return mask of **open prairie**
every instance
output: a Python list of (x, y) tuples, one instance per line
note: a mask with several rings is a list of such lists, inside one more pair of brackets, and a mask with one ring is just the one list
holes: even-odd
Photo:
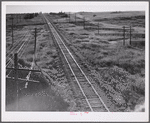
[[(13, 31), (14, 45), (12, 46), (12, 22), (9, 15), (7, 15), (6, 44), (7, 52), (11, 51), (11, 49), (19, 44), (19, 42), (27, 42), (27, 45), (20, 46), (24, 48), (19, 56), (20, 64), (25, 67), (31, 68), (33, 62), (34, 66), (33, 69), (39, 69), (41, 73), (31, 73), (31, 79), (39, 81), (39, 83), (29, 83), (25, 89), (26, 81), (19, 85), (21, 89), (19, 95), (19, 100), (20, 110), (49, 111), (91, 111), (89, 110), (97, 111), (130, 112), (138, 110), (139, 105), (144, 105), (145, 99), (145, 12), (139, 11), (130, 11), (124, 12), (118, 11), (116, 12), (89, 12), (67, 13), (62, 12), (56, 13), (40, 13), (30, 18), (26, 18), (27, 14), (19, 15), (23, 18), (21, 21), (14, 19), (14, 27)], [(13, 107), (16, 98), (12, 99), (14, 85), (12, 84), (12, 80), (8, 79), (7, 78), (6, 97), (7, 110), (14, 110)], [(98, 96), (104, 105), (105, 109), (98, 109), (99, 107), (96, 96)], [(18, 74), (20, 78), (25, 78), (28, 72), (22, 71)], [(36, 27), (36, 52), (34, 51), (35, 31)], [(82, 76), (89, 84), (79, 81)], [(17, 50), (13, 50), (12, 55), (17, 51), (19, 55), (20, 50), (19, 47)], [(14, 14), (14, 18), (18, 16)], [(94, 106), (98, 106), (96, 110)], [(13, 73), (8, 76), (13, 76)], [(26, 101), (30, 104), (25, 103)]]

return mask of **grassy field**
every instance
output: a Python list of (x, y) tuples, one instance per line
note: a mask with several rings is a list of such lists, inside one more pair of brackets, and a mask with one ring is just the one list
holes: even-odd
[[(110, 106), (113, 107), (113, 111), (132, 111), (137, 110), (136, 107), (143, 104), (145, 99), (145, 22), (145, 17), (144, 12), (114, 12), (106, 13), (108, 12), (98, 13), (80, 12), (76, 14), (76, 23), (74, 19), (75, 15), (73, 12), (70, 18), (70, 24), (69, 19), (64, 16), (55, 14), (50, 16), (62, 34), (62, 35), (66, 37), (66, 43), (83, 69), (91, 80), (93, 79), (98, 84), (97, 88), (102, 91), (101, 94), (104, 93), (111, 102)], [(29, 83), (28, 88), (21, 90), (19, 97), (20, 107), (22, 111), (28, 110), (37, 111), (77, 111), (76, 100), (73, 95), (73, 92), (63, 70), (58, 51), (53, 42), (52, 36), (48, 31), (46, 25), (43, 25), (43, 19), (39, 16), (30, 19), (22, 19), (22, 21), (17, 23), (17, 19), (14, 19), (14, 23), (19, 26), (14, 27), (14, 41), (20, 39), (28, 31), (34, 34), (34, 28), (37, 28), (37, 39), (36, 60), (37, 66), (34, 68), (40, 68), (43, 72), (43, 74), (32, 74), (32, 78), (33, 78), (41, 82), (39, 83)], [(34, 37), (32, 37), (27, 49), (20, 61), (29, 68), (33, 60)], [(13, 96), (13, 86), (12, 81), (7, 80), (6, 97), (7, 107), (6, 105), (7, 110), (14, 110), (15, 100)], [(6, 32), (6, 49), (11, 45), (11, 25), (10, 14), (7, 21)], [(123, 46), (123, 33), (122, 26), (132, 26), (132, 46), (129, 45), (129, 30), (126, 30), (125, 40), (125, 46)], [(86, 21), (84, 29), (83, 20), (84, 16)], [(21, 83), (21, 87), (25, 87), (25, 83)], [(18, 74), (22, 77), (25, 73), (20, 73)], [(99, 22), (99, 35), (97, 28)]]
[[(98, 81), (99, 86), (110, 98), (115, 106), (118, 107), (118, 111), (131, 111), (135, 110), (135, 106), (139, 104), (143, 104), (145, 96), (145, 50), (144, 52), (145, 46), (145, 22), (145, 17), (144, 12), (132, 12), (102, 13), (93, 13), (84, 12), (80, 13), (76, 13), (77, 17), (79, 17), (78, 21), (81, 21), (84, 17), (88, 20), (90, 24), (95, 24), (99, 22), (101, 30), (100, 30), (98, 35), (97, 29), (92, 27), (84, 29), (83, 24), (77, 24), (81, 22), (74, 22), (74, 14), (71, 15), (72, 22), (70, 23), (65, 19), (59, 16), (51, 16), (54, 20), (55, 24), (63, 34), (68, 39), (66, 42), (72, 51), (82, 64), (86, 64), (85, 68), (86, 67), (90, 68), (92, 74)], [(129, 45), (129, 29), (126, 33), (126, 39), (125, 46), (123, 46), (123, 31), (117, 30), (118, 29), (122, 29), (123, 26), (129, 26), (132, 25), (132, 46)], [(106, 28), (112, 28), (107, 30)], [(117, 99), (119, 94), (119, 99)]]

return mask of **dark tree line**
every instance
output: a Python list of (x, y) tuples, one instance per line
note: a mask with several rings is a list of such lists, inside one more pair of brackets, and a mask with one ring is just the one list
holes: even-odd
[(49, 14), (54, 15), (58, 15), (62, 17), (68, 17), (68, 15), (64, 12), (54, 13), (52, 12)]
[(39, 13), (29, 13), (25, 15), (24, 18), (25, 19), (31, 19), (39, 15), (37, 14)]

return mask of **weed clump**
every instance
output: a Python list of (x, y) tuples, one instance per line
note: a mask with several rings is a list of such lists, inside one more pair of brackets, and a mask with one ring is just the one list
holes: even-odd
[(134, 76), (132, 75), (128, 72), (123, 69), (116, 66), (113, 67), (109, 69), (99, 70), (99, 74), (101, 77), (103, 81), (104, 82), (99, 84), (101, 85), (103, 90), (115, 100), (114, 97), (115, 96), (119, 94), (121, 98), (122, 96), (124, 101), (126, 108), (129, 107), (130, 109), (134, 109), (134, 108), (137, 103), (137, 102), (141, 96), (144, 97), (145, 93), (145, 83), (144, 79), (142, 79), (138, 76)]

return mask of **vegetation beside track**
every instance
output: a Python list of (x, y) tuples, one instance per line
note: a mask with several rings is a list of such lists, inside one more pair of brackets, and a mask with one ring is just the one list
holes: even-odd
[[(19, 89), (21, 89), (18, 94), (19, 94), (19, 110), (22, 111), (64, 111), (71, 110), (68, 108), (71, 108), (73, 103), (71, 93), (65, 93), (70, 91), (69, 87), (68, 89), (67, 81), (64, 74), (63, 75), (63, 70), (58, 66), (59, 62), (59, 60), (57, 52), (55, 48), (52, 44), (52, 40), (49, 36), (48, 30), (45, 29), (45, 25), (36, 25), (32, 26), (31, 25), (27, 26), (23, 26), (20, 31), (18, 28), (15, 28), (14, 36), (16, 42), (16, 36), (21, 37), (22, 33), (19, 32), (23, 31), (22, 32), (26, 31), (30, 31), (30, 33), (33, 33), (32, 36), (34, 36), (34, 29), (35, 28), (37, 28), (37, 38), (36, 61), (37, 63), (45, 73), (49, 73), (49, 75), (45, 74), (45, 77), (41, 74), (37, 73), (31, 73), (31, 75), (30, 79), (36, 80), (40, 82), (39, 83), (35, 83), (31, 82), (28, 83), (27, 88), (25, 88), (26, 84), (26, 82), (22, 82), (22, 84), (19, 80)], [(6, 80), (6, 110), (8, 111), (12, 111), (16, 110), (15, 107), (16, 102), (14, 86), (14, 81), (10, 80)], [(18, 59), (20, 64), (21, 63), (24, 67), (30, 68), (33, 60), (34, 48), (34, 38), (35, 37), (33, 37), (30, 42), (22, 57)], [(28, 72), (21, 71), (20, 73), (19, 71), (19, 78), (25, 78), (28, 73)], [(39, 16), (29, 20), (30, 22), (43, 21), (41, 17)], [(7, 42), (11, 41), (11, 36), (11, 31), (7, 33), (10, 35), (10, 36), (7, 41)], [(64, 81), (60, 83), (59, 79), (65, 80)], [(34, 65), (34, 68), (38, 69), (38, 67)], [(25, 23), (28, 24), (27, 20)], [(48, 79), (51, 78), (53, 79)]]
[[(125, 18), (121, 17), (116, 17), (113, 19), (109, 19), (116, 16), (123, 15), (123, 13), (111, 13), (108, 19), (102, 20), (100, 22), (99, 18), (101, 15), (102, 17), (107, 13), (82, 13), (77, 13), (77, 21), (75, 24), (74, 15), (75, 14), (71, 14), (71, 21), (69, 24), (69, 19), (65, 19), (69, 16), (65, 13), (61, 13), (57, 14), (51, 13), (55, 25), (57, 26), (61, 33), (67, 39), (66, 43), (75, 56), (77, 60), (87, 73), (91, 77), (95, 78), (95, 81), (111, 101), (114, 106), (114, 111), (134, 111), (137, 104), (143, 104), (145, 97), (145, 53), (144, 51), (145, 47), (144, 26), (144, 17), (137, 14), (136, 16), (129, 14), (130, 16)], [(15, 18), (13, 22), (20, 26), (14, 27), (14, 39), (16, 40), (22, 36), (27, 30), (31, 29), (34, 34), (34, 28), (37, 28), (37, 54), (36, 62), (42, 69), (45, 73), (47, 80), (43, 80), (42, 77), (36, 74), (32, 74), (35, 78), (44, 83), (48, 81), (51, 85), (34, 84), (36, 83), (29, 84), (27, 89), (23, 89), (20, 93), (21, 98), (20, 102), (21, 106), (25, 105), (21, 110), (41, 110), (58, 111), (74, 110), (76, 109), (71, 88), (70, 88), (66, 78), (60, 64), (60, 60), (58, 56), (58, 52), (55, 47), (51, 38), (50, 37), (48, 30), (45, 30), (46, 25), (41, 25), (45, 23), (40, 15), (31, 19), (23, 19), (19, 24)], [(128, 25), (130, 20), (132, 25), (133, 24), (135, 36), (134, 34), (131, 48), (130, 45), (122, 46), (122, 32), (112, 28), (116, 27), (119, 28), (123, 25)], [(12, 81), (8, 80), (6, 84), (7, 88), (6, 87), (7, 94), (6, 98), (7, 106), (7, 110), (12, 110), (15, 102), (12, 97), (13, 97), (13, 85)], [(25, 64), (29, 67), (33, 59), (33, 44), (34, 39), (33, 38), (27, 50), (24, 54), (23, 60)], [(11, 46), (11, 19), (8, 19), (6, 28), (7, 46)], [(90, 22), (86, 24), (88, 28), (83, 29), (83, 17), (89, 18)], [(92, 28), (99, 20), (101, 30), (99, 30), (99, 35), (97, 31), (97, 27)], [(129, 39), (128, 35), (126, 39), (126, 44), (129, 44)], [(31, 102), (30, 105), (22, 103), (27, 101)], [(135, 22), (133, 18), (138, 18)], [(22, 84), (24, 88), (25, 83), (22, 83)], [(138, 48), (143, 49), (138, 51)], [(25, 26), (29, 24), (31, 26)], [(22, 73), (22, 77), (25, 72)], [(41, 101), (45, 99), (45, 102)], [(50, 105), (49, 102), (53, 102)]]
[[(54, 16), (50, 16), (53, 20), (55, 24), (59, 29), (62, 34), (63, 35), (68, 39), (66, 42), (68, 46), (76, 56), (80, 63), (85, 67), (89, 68), (89, 70), (96, 70), (96, 72), (92, 73), (99, 81), (97, 81), (104, 92), (108, 94), (118, 109), (118, 111), (131, 111), (135, 110), (135, 106), (139, 104), (143, 104), (145, 97), (145, 54), (144, 50), (145, 46), (143, 42), (140, 42), (134, 41), (132, 45), (134, 48), (134, 46), (139, 47), (136, 49), (135, 47), (135, 49), (127, 45), (123, 47), (122, 40), (121, 38), (120, 41), (109, 41), (108, 36), (106, 35), (104, 36), (96, 35), (96, 30), (89, 30), (83, 29), (83, 27), (84, 26), (76, 24), (79, 22), (74, 23), (70, 23), (58, 15)], [(113, 96), (118, 94), (121, 95), (120, 99), (120, 104), (116, 100), (115, 102), (116, 98), (117, 97)], [(116, 36), (112, 38), (120, 39), (119, 38), (121, 37), (117, 36)], [(126, 105), (120, 105), (122, 102), (124, 104), (124, 100)], [(140, 23), (143, 24), (141, 27), (144, 27), (144, 23)], [(138, 50), (138, 48), (144, 49), (142, 50)], [(104, 21), (101, 23), (103, 24), (106, 22)], [(102, 32), (104, 31), (100, 31), (100, 35)], [(136, 27), (136, 25), (133, 26)], [(143, 40), (145, 40), (144, 37)], [(125, 25), (125, 20), (124, 23)], [(107, 21), (106, 24), (108, 23)]]

